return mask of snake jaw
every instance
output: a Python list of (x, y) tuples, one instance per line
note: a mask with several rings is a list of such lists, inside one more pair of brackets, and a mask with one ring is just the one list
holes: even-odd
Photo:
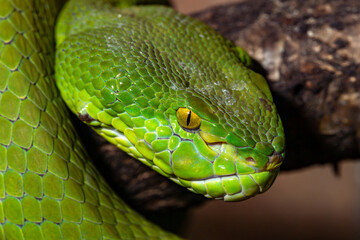
[[(265, 142), (258, 142), (252, 147), (245, 145), (245, 141), (241, 141), (240, 136), (228, 132), (218, 125), (207, 121), (203, 120), (200, 129), (192, 134), (188, 141), (182, 142), (172, 156), (172, 167), (175, 175), (172, 179), (176, 182), (194, 192), (209, 198), (220, 199), (226, 201), (239, 201), (247, 199), (265, 191), (270, 188), (276, 177), (283, 159), (283, 156), (275, 150), (271, 143)], [(177, 127), (178, 123), (174, 117), (170, 117), (175, 134), (181, 134), (182, 131), (187, 131)], [(180, 129), (178, 133), (175, 129)], [(278, 142), (275, 146), (280, 146)], [(238, 146), (231, 144), (236, 143)]]
[[(249, 174), (239, 175), (222, 176), (214, 177), (209, 179), (203, 180), (190, 181), (188, 185), (188, 189), (196, 193), (201, 194), (208, 198), (213, 198), (218, 200), (231, 201), (241, 201), (249, 198), (266, 191), (270, 188), (274, 181), (280, 169), (275, 169), (275, 170)], [(182, 181), (175, 181), (185, 186)]]
[[(264, 163), (258, 164), (257, 162), (258, 158), (252, 158), (250, 153), (246, 158), (243, 154), (239, 154), (238, 148), (230, 144), (221, 142), (215, 143), (208, 143), (204, 141), (208, 147), (218, 154), (212, 162), (212, 166), (214, 170), (214, 175), (201, 179), (192, 179), (184, 180), (179, 175), (175, 181), (192, 191), (196, 193), (204, 195), (205, 197), (227, 201), (241, 201), (262, 193), (268, 190), (274, 181), (279, 171), (279, 167), (283, 159), (281, 154), (276, 153), (264, 158), (269, 159)], [(192, 159), (191, 162), (196, 162), (196, 159)]]

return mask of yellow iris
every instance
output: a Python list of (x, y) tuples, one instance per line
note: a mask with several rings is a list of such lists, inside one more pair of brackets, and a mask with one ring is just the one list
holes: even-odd
[(201, 123), (201, 118), (196, 114), (187, 108), (179, 108), (176, 113), (177, 119), (180, 125), (185, 128), (188, 129), (198, 129)]

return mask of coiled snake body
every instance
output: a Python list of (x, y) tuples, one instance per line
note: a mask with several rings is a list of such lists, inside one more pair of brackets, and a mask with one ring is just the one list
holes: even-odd
[[(204, 24), (176, 12), (170, 8), (158, 5), (132, 6), (136, 1), (75, 0), (66, 3), (56, 23), (56, 44), (54, 36), (55, 18), (62, 5), (61, 1), (29, 0), (0, 0), (0, 239), (171, 239), (177, 237), (160, 229), (129, 208), (110, 189), (89, 160), (68, 117), (68, 112), (60, 94), (71, 110), (108, 140), (153, 169), (192, 191), (212, 198), (234, 201), (245, 199), (267, 190), (275, 179), (284, 155), (284, 137), (283, 128), (266, 81), (250, 69), (251, 62), (247, 54)], [(54, 78), (54, 65), (57, 84), (61, 94), (57, 90)]]

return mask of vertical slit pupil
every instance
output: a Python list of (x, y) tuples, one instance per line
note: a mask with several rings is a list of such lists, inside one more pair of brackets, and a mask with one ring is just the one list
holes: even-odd
[(191, 111), (188, 112), (187, 121), (187, 125), (188, 127), (190, 122), (191, 116)]

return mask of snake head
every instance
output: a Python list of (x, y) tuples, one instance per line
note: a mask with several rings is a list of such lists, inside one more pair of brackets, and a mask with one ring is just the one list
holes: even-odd
[[(276, 177), (284, 157), (284, 137), (282, 124), (271, 98), (269, 98), (267, 85), (258, 86), (251, 81), (257, 93), (251, 98), (251, 102), (239, 104), (235, 101), (231, 103), (212, 97), (207, 98), (202, 95), (197, 95), (192, 92), (183, 91), (181, 95), (185, 96), (182, 107), (175, 104), (176, 114), (168, 114), (174, 134), (174, 138), (178, 139), (176, 146), (171, 151), (169, 166), (171, 165), (171, 174), (176, 176), (175, 181), (195, 192), (210, 198), (223, 199), (227, 201), (237, 201), (246, 199), (269, 189)], [(232, 97), (238, 92), (227, 93)], [(254, 73), (250, 74), (255, 77), (262, 77)], [(239, 107), (238, 112), (234, 107)]]
[(234, 201), (245, 199), (267, 190), (275, 179), (284, 156), (284, 131), (267, 83), (262, 76), (249, 69), (250, 62), (247, 54), (204, 24), (175, 12), (171, 8), (155, 7), (131, 8), (108, 14), (94, 23), (85, 19), (73, 22), (69, 36), (57, 45), (56, 66), (56, 79), (63, 98), (72, 111), (113, 144), (153, 169), (192, 191), (212, 198)]

